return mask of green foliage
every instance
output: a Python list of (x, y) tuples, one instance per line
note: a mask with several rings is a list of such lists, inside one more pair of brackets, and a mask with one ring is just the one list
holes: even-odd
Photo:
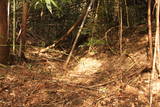
[(53, 6), (60, 10), (61, 12), (61, 9), (59, 5), (58, 4), (62, 5), (66, 3), (71, 3), (71, 0), (60, 0), (62, 1), (54, 0), (33, 0), (34, 7), (37, 8), (42, 8), (46, 7), (52, 15), (53, 7)]
[(105, 43), (105, 42), (106, 41), (102, 40), (92, 37), (93, 38), (90, 38), (88, 42), (87, 41), (86, 45), (89, 46), (102, 45), (106, 44)]
[(91, 29), (87, 28), (89, 27), (84, 27), (81, 33), (83, 35), (90, 35), (91, 33)]
[(47, 44), (43, 41), (39, 43), (40, 45), (38, 46), (42, 47), (45, 47), (46, 45)]
[(45, 5), (51, 14), (52, 14), (52, 8), (53, 6), (59, 9), (60, 9), (58, 5), (56, 0), (35, 0), (34, 3), (34, 7), (37, 8), (37, 7), (44, 8)]

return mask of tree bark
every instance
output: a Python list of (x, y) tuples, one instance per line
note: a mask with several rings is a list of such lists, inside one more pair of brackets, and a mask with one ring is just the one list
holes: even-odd
[(9, 48), (7, 44), (7, 24), (8, 26), (7, 21), (7, 6), (8, 0), (0, 0), (0, 63), (6, 64), (8, 59), (9, 53)]
[(153, 62), (151, 75), (150, 80), (150, 107), (152, 107), (153, 100), (152, 102), (153, 98), (153, 93), (152, 92), (153, 88), (152, 90), (153, 87), (151, 87), (152, 85), (153, 80), (157, 80), (160, 76), (160, 48), (159, 50), (160, 46), (160, 39), (159, 35), (160, 37), (159, 32), (160, 24), (159, 26), (160, 22), (159, 19), (160, 15), (159, 10), (160, 12), (160, 6), (159, 8), (160, 4), (160, 1), (158, 0), (156, 0), (156, 4), (157, 2), (156, 7), (156, 29), (155, 42), (154, 53), (153, 58)]
[(20, 44), (19, 53), (19, 57), (23, 58), (24, 57), (25, 58), (24, 54), (25, 48), (25, 42), (27, 27), (27, 22), (29, 10), (28, 6), (29, 8), (29, 6), (28, 2), (23, 1), (23, 8), (22, 21), (21, 31), (22, 30), (20, 37)]
[(149, 48), (149, 58), (151, 65), (152, 63), (153, 58), (151, 57), (153, 57), (153, 53), (152, 50), (153, 52), (152, 45), (152, 31), (151, 18), (151, 0), (148, 0), (148, 34)]
[(119, 16), (120, 14), (119, 19), (119, 25), (120, 23), (119, 27), (120, 31), (119, 29), (119, 41), (120, 45), (119, 43), (120, 47), (120, 54), (122, 57), (123, 49), (122, 51), (123, 45), (122, 46), (123, 33), (123, 16), (122, 12), (123, 14), (122, 10), (123, 10), (120, 4), (122, 1), (119, 0)]

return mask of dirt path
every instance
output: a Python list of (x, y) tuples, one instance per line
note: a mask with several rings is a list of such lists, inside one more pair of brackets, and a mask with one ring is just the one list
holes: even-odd
[[(145, 37), (144, 38), (140, 37), (135, 40), (130, 40), (122, 56), (116, 55), (112, 56), (105, 53), (98, 53), (95, 55), (86, 55), (82, 57), (77, 60), (73, 59), (70, 68), (66, 69), (62, 67), (64, 60), (62, 60), (63, 55), (59, 53), (54, 52), (50, 52), (39, 54), (35, 52), (36, 48), (31, 50), (27, 53), (29, 58), (33, 60), (32, 61), (18, 65), (13, 65), (6, 69), (0, 68), (0, 107), (148, 107), (149, 103), (148, 96), (148, 88), (150, 72), (149, 72), (147, 60), (146, 50), (145, 48), (147, 41), (143, 42)], [(159, 107), (158, 96), (154, 100), (154, 107)], [(142, 47), (138, 47), (135, 43), (136, 41), (137, 45), (140, 42)]]

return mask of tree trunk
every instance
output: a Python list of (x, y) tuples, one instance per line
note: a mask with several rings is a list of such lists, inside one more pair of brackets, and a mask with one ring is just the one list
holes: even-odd
[(86, 11), (86, 13), (83, 19), (80, 27), (76, 37), (73, 44), (72, 48), (67, 59), (65, 63), (64, 68), (66, 68), (69, 62), (72, 55), (73, 51), (74, 50), (79, 37), (85, 23), (87, 17), (91, 8), (95, 1), (96, 0), (91, 0), (91, 1)]
[(151, 75), (150, 80), (150, 107), (152, 107), (153, 100), (152, 102), (153, 98), (153, 92), (152, 94), (153, 89), (152, 88), (154, 87), (151, 88), (153, 80), (155, 80), (159, 79), (160, 75), (160, 48), (159, 50), (160, 46), (160, 39), (159, 35), (160, 37), (159, 32), (160, 24), (159, 26), (160, 22), (159, 19), (160, 15), (159, 10), (160, 12), (160, 6), (159, 8), (160, 4), (160, 1), (158, 0), (156, 0), (157, 5), (156, 6), (156, 29), (155, 42), (154, 53), (153, 58), (153, 62)]
[(151, 57), (153, 57), (153, 53), (152, 50), (153, 52), (152, 43), (152, 31), (151, 18), (151, 0), (148, 0), (148, 34), (149, 48), (149, 58), (151, 65), (152, 63), (153, 58)]
[(9, 53), (9, 47), (7, 45), (7, 4), (8, 0), (0, 0), (0, 63), (6, 64), (8, 59)]
[(24, 57), (25, 58), (24, 54), (25, 48), (25, 41), (26, 37), (27, 25), (27, 21), (28, 17), (29, 7), (28, 9), (29, 5), (28, 2), (23, 1), (23, 9), (22, 20), (22, 24), (21, 28), (22, 32), (20, 36), (20, 44), (19, 53), (19, 57), (23, 58)]
[(122, 55), (123, 49), (122, 51), (123, 46), (122, 43), (123, 29), (123, 16), (122, 12), (123, 14), (122, 10), (123, 10), (121, 6), (120, 7), (120, 3), (123, 1), (119, 0), (119, 41), (120, 45), (119, 43), (120, 47), (120, 55)]
[(64, 35), (64, 36), (61, 37), (55, 44), (56, 48), (60, 42), (66, 39), (66, 37), (70, 35), (75, 28), (81, 23), (86, 13), (86, 9), (85, 11), (77, 20), (72, 26)]
[(114, 5), (114, 20), (116, 24), (119, 22), (118, 19), (120, 15), (119, 14), (119, 10), (120, 12), (119, 7), (119, 0), (115, 0)]

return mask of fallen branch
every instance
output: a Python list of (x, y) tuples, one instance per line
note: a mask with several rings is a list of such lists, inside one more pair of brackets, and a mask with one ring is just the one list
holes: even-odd
[(84, 18), (87, 11), (86, 9), (85, 12), (80, 16), (81, 17), (77, 19), (77, 20), (72, 26), (64, 35), (65, 36), (62, 36), (57, 42), (56, 40), (55, 46), (59, 46), (58, 45), (61, 41), (65, 40), (67, 36), (69, 36), (76, 27), (81, 23)]
[(73, 32), (73, 31), (82, 21), (83, 20), (87, 10), (85, 10), (83, 14), (82, 12), (82, 14), (72, 26), (64, 35), (65, 36), (63, 36), (53, 44), (39, 51), (42, 53), (47, 51), (52, 48), (57, 47), (61, 41), (65, 40), (67, 37), (68, 36)]
[(84, 17), (81, 25), (76, 37), (73, 44), (72, 48), (68, 57), (64, 66), (66, 68), (69, 62), (72, 55), (73, 51), (75, 47), (79, 37), (83, 27), (87, 17), (90, 9), (91, 9), (91, 7), (95, 0), (91, 0), (91, 1), (87, 9), (86, 13)]
[(38, 52), (43, 53), (49, 50), (50, 49), (54, 48), (55, 46), (55, 44), (53, 44), (45, 48), (40, 50), (40, 51)]
[(10, 66), (5, 65), (0, 63), (0, 68), (8, 68)]

